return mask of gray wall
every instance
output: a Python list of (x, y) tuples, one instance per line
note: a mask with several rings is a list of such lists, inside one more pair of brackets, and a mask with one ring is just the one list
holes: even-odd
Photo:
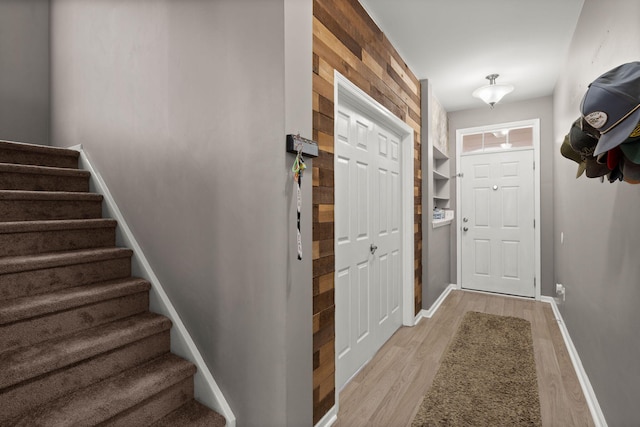
[[(434, 162), (433, 147), (436, 136), (435, 122), (434, 117), (436, 113), (431, 111), (433, 104), (432, 100), (433, 94), (431, 85), (428, 80), (424, 78), (421, 82), (421, 113), (423, 142), (422, 146), (423, 172), (423, 186), (422, 199), (423, 213), (422, 217), (423, 251), (422, 260), (423, 264), (422, 279), (423, 286), (422, 293), (422, 309), (429, 309), (450, 283), (452, 283), (450, 274), (451, 264), (451, 233), (455, 223), (447, 224), (435, 229), (432, 226), (432, 213), (434, 206), (433, 195), (434, 191), (433, 174), (433, 166)], [(455, 156), (449, 159), (449, 164), (455, 163)]]
[[(288, 154), (285, 160), (285, 170), (287, 177), (285, 195), (289, 208), (285, 227), (289, 236), (287, 249), (286, 316), (286, 392), (286, 425), (293, 427), (311, 425), (313, 420), (313, 380), (313, 352), (312, 303), (313, 299), (312, 272), (312, 174), (313, 161), (307, 157), (308, 172), (303, 176), (303, 204), (302, 217), (303, 261), (297, 260), (297, 234), (294, 227), (297, 217), (297, 200), (295, 196), (294, 182), (288, 172), (295, 156)], [(284, 65), (285, 99), (285, 131), (289, 134), (300, 134), (308, 138), (312, 138), (312, 73), (309, 68), (312, 58), (312, 31), (313, 7), (312, 0), (284, 0), (285, 29), (284, 34), (285, 61)]]
[[(553, 173), (553, 160), (556, 148), (553, 143), (553, 99), (549, 96), (525, 101), (509, 103), (507, 97), (492, 110), (486, 105), (475, 109), (457, 111), (449, 113), (449, 121), (451, 158), (455, 159), (456, 144), (456, 130), (473, 127), (540, 118), (540, 153), (541, 163), (540, 167), (541, 179), (540, 187), (541, 201), (541, 275), (541, 295), (555, 295), (553, 272), (554, 268), (553, 245), (554, 214), (553, 207), (554, 196)], [(457, 258), (456, 245), (457, 231), (454, 225), (452, 231), (451, 277), (453, 283), (457, 283)], [(457, 190), (456, 179), (452, 179), (452, 207), (455, 208), (455, 195)], [(451, 164), (452, 175), (457, 174), (455, 160)]]
[(311, 136), (311, 0), (188, 0), (118, 1), (52, 0), (52, 144), (62, 147), (81, 143), (106, 182), (142, 248), (237, 416), (238, 426), (275, 426), (312, 424), (311, 172), (304, 179), (303, 235), (306, 254), (304, 261), (295, 260), (295, 201), (290, 168), (294, 156), (285, 153), (285, 134), (293, 132)]
[[(610, 184), (583, 177), (575, 179), (576, 165), (559, 155), (559, 147), (573, 120), (579, 116), (579, 105), (589, 83), (606, 71), (620, 64), (640, 59), (640, 2), (633, 0), (586, 0), (562, 74), (556, 87), (554, 99), (554, 118), (555, 254), (556, 280), (566, 286), (566, 301), (560, 305), (562, 314), (608, 423), (612, 426), (638, 425), (638, 397), (640, 393), (640, 336), (637, 329), (640, 324), (640, 262), (638, 257), (640, 197), (640, 187), (622, 183)], [(560, 232), (564, 232), (564, 244), (560, 243)]]
[(0, 140), (8, 140), (49, 145), (50, 122), (49, 97), (50, 93), (49, 84), (50, 59), (49, 44), (49, 0), (1, 0), (0, 6)]
[(426, 286), (423, 287), (423, 308), (429, 309), (450, 283), (451, 251), (451, 240), (452, 230), (455, 229), (455, 221), (450, 224), (444, 225), (438, 228), (433, 229), (430, 223), (424, 225), (431, 228), (428, 239), (428, 253), (426, 265)]

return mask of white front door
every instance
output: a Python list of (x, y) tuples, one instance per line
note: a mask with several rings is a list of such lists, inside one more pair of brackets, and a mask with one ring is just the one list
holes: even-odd
[(335, 275), (336, 309), (336, 386), (339, 391), (348, 381), (375, 353), (379, 348), (401, 325), (401, 270), (400, 139), (392, 132), (377, 124), (355, 109), (341, 104), (335, 117), (335, 253), (336, 271)]
[(534, 186), (534, 177), (533, 150), (517, 150), (501, 152), (466, 155), (461, 156), (461, 215), (462, 219), (461, 242), (461, 288), (486, 291), (529, 297), (535, 297)]

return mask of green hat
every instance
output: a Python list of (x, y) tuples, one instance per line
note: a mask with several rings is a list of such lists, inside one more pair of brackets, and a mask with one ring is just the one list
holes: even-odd
[(636, 184), (640, 183), (640, 165), (630, 161), (626, 156), (623, 156), (622, 166), (622, 170), (624, 177), (624, 181), (629, 183)]
[(626, 158), (636, 164), (640, 164), (640, 122), (634, 130), (624, 142), (620, 146)]
[[(593, 129), (584, 119), (580, 117), (573, 122), (566, 139), (567, 147), (564, 142), (560, 152), (566, 157), (578, 163), (578, 168), (576, 178), (580, 177), (584, 173), (589, 178), (594, 178), (603, 176), (609, 174), (610, 170), (606, 164), (599, 164), (593, 154), (598, 140)], [(573, 152), (572, 154), (569, 149)]]
[(569, 142), (569, 133), (565, 137), (563, 142), (561, 146), (561, 153), (564, 157), (573, 161), (578, 164), (578, 169), (576, 174), (576, 178), (578, 178), (584, 173), (586, 164), (581, 155), (573, 149)]

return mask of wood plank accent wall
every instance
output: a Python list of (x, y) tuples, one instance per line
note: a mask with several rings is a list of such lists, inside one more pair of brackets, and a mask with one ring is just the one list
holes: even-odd
[(334, 68), (415, 130), (415, 172), (414, 188), (415, 206), (414, 224), (415, 242), (415, 314), (422, 309), (422, 260), (421, 198), (422, 186), (420, 136), (421, 130), (420, 83), (385, 36), (357, 0), (313, 0), (313, 139), (319, 142), (319, 157), (313, 161), (313, 385), (313, 420), (314, 426), (335, 404), (335, 332), (334, 277), (335, 267), (334, 244)]

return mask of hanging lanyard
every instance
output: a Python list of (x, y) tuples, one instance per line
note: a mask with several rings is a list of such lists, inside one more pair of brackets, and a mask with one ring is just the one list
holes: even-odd
[(291, 171), (294, 173), (294, 180), (297, 184), (296, 190), (297, 192), (297, 255), (298, 260), (302, 260), (302, 249), (301, 226), (301, 211), (302, 203), (301, 184), (303, 172), (306, 168), (302, 154), (302, 144), (300, 144), (298, 148), (296, 157)]

